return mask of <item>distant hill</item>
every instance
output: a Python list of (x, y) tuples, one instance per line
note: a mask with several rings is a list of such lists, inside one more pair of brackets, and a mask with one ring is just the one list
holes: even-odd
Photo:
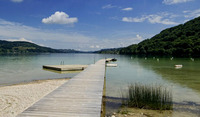
[(68, 52), (66, 48), (65, 50), (54, 49), (47, 47), (43, 47), (33, 43), (21, 41), (17, 41), (13, 42), (8, 41), (0, 40), (0, 54), (20, 54), (35, 53), (67, 53), (71, 52), (69, 53), (77, 52), (77, 51), (69, 49)]
[[(137, 44), (134, 44), (124, 48), (120, 49), (116, 52), (115, 50), (115, 53), (124, 54), (145, 55), (150, 55), (169, 56), (189, 57), (191, 56), (196, 57), (200, 57), (200, 17), (198, 17), (183, 24), (170, 28), (164, 30), (150, 39), (147, 39)], [(103, 53), (108, 50), (104, 50), (106, 51), (101, 51), (98, 53)]]
[(110, 49), (104, 49), (97, 51), (93, 52), (93, 53), (106, 54), (119, 54), (119, 51), (122, 49), (120, 48), (114, 48)]
[(196, 18), (183, 24), (170, 28), (164, 30), (150, 39), (147, 39), (143, 41), (138, 44), (134, 44), (120, 50), (119, 54), (135, 54), (154, 55), (163, 55), (182, 56), (200, 56), (200, 17)]
[(65, 53), (90, 53), (92, 52), (87, 52), (79, 51), (72, 49), (58, 49), (60, 52)]

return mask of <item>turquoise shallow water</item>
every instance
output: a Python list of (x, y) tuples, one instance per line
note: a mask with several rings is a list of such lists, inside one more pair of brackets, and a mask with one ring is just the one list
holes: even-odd
[(62, 61), (64, 61), (64, 64), (91, 64), (95, 62), (95, 60), (97, 60), (101, 58), (101, 56), (94, 54), (42, 54), (38, 55), (29, 55), (9, 56), (0, 56), (0, 85), (6, 85), (23, 82), (28, 82), (34, 80), (50, 79), (59, 78), (67, 78), (72, 77), (78, 73), (63, 74), (60, 74), (43, 70), (42, 67), (44, 65), (57, 65), (61, 64)]
[[(160, 85), (167, 88), (168, 90), (172, 91), (174, 107), (171, 116), (176, 117), (177, 112), (180, 113), (186, 113), (182, 115), (189, 116), (200, 116), (200, 59), (196, 59), (193, 61), (189, 58), (175, 58), (171, 60), (170, 58), (159, 58), (149, 57), (151, 58), (128, 56), (118, 56), (118, 62), (117, 60), (118, 67), (114, 68), (107, 68), (106, 89), (106, 95), (110, 97), (120, 97), (122, 92), (126, 91), (128, 85), (132, 83), (137, 83), (153, 85)], [(177, 64), (182, 64), (183, 68), (177, 69), (173, 66)]]
[[(88, 54), (40, 54), (38, 55), (0, 56), (0, 86), (7, 85), (24, 82), (28, 82), (34, 80), (62, 78), (74, 77), (77, 73), (60, 74), (48, 71), (42, 69), (42, 65), (57, 65), (64, 61), (64, 64), (91, 64), (100, 59), (107, 58), (116, 58), (119, 60), (115, 63), (119, 66), (106, 68), (106, 96), (115, 98), (121, 96), (120, 92), (126, 90), (128, 85), (135, 82), (145, 84), (156, 84), (164, 86), (171, 90), (173, 94), (173, 100), (174, 104), (179, 104), (182, 108), (174, 107), (174, 111), (192, 113), (196, 115), (200, 115), (200, 59), (196, 59), (195, 58), (193, 62), (190, 58), (175, 58), (172, 60), (169, 58), (154, 58), (152, 57), (148, 58), (131, 56), (119, 55)], [(175, 69), (174, 64), (182, 64), (183, 68), (179, 69)], [(106, 106), (107, 110), (109, 110), (110, 106)]]

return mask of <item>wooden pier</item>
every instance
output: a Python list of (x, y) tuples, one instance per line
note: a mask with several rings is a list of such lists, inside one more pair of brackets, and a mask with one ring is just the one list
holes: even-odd
[(105, 76), (105, 60), (103, 59), (101, 60), (100, 60), (94, 64), (90, 65), (83, 71), (55, 90), (47, 95), (20, 114), (16, 117), (100, 117), (101, 115), (101, 110), (104, 80)]

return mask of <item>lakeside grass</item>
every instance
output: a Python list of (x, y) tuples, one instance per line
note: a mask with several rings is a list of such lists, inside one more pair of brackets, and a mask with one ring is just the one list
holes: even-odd
[(124, 106), (133, 107), (144, 109), (161, 110), (172, 110), (173, 105), (172, 100), (172, 92), (167, 90), (167, 88), (157, 85), (144, 85), (136, 83), (128, 86), (128, 91), (124, 94), (122, 94), (122, 103)]

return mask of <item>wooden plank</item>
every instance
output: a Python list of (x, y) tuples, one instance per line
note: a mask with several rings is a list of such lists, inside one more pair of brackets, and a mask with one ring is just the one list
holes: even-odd
[(101, 115), (101, 110), (104, 80), (105, 74), (105, 60), (103, 59), (96, 62), (96, 63), (89, 66), (83, 71), (55, 90), (37, 102), (20, 114), (19, 113), (18, 117), (45, 117), (49, 116), (54, 117), (100, 117)]

